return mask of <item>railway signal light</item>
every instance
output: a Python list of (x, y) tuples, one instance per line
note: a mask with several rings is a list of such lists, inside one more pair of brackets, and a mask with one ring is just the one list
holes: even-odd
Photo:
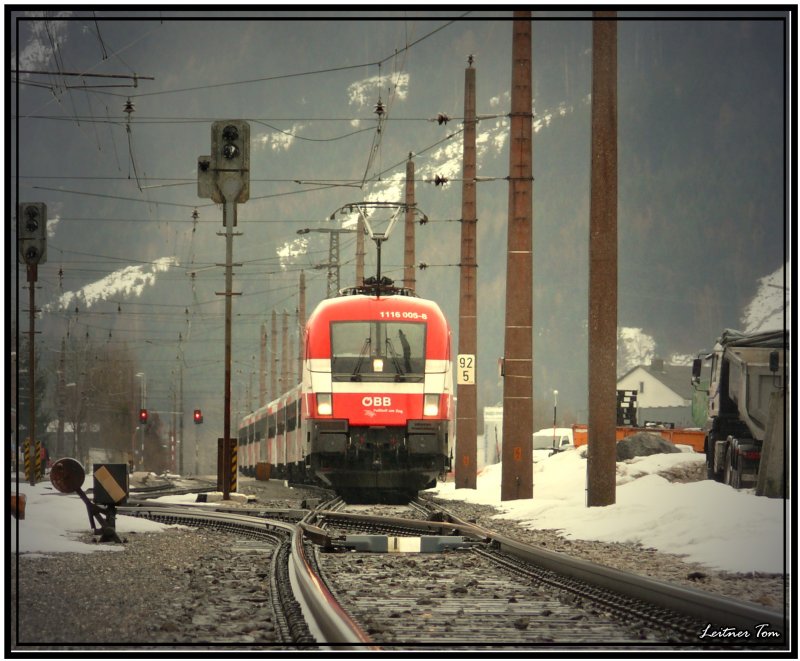
[(139, 413), (139, 417), (140, 423), (145, 424), (148, 422), (148, 413), (147, 409), (142, 408)]
[(195, 409), (193, 415), (193, 419), (195, 424), (202, 424), (203, 422), (203, 418), (202, 411), (199, 409)]
[(243, 203), (249, 199), (249, 181), (250, 161), (249, 157), (250, 135), (250, 128), (248, 122), (241, 120), (222, 120), (212, 123), (212, 143), (211, 166), (215, 171), (216, 177), (216, 186), (225, 196), (227, 182), (242, 182), (234, 200), (227, 200)]
[(18, 208), (17, 220), (19, 259), (29, 265), (35, 265), (46, 262), (46, 236), (47, 212), (45, 203), (19, 203)]

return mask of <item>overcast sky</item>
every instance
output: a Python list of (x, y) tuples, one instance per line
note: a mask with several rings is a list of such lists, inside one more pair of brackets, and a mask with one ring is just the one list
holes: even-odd
[[(327, 218), (344, 204), (365, 200), (401, 201), (408, 154), (416, 163), (416, 205), (431, 221), (417, 230), (417, 292), (439, 302), (457, 334), (464, 68), (473, 55), (477, 86), (478, 175), (499, 179), (478, 184), (479, 354), (480, 405), (493, 405), (503, 397), (495, 366), (502, 351), (506, 242), (511, 13), (460, 10), (391, 12), (253, 12), (65, 11), (12, 15), (9, 70), (18, 65), (7, 113), (11, 151), (9, 201), (45, 201), (50, 222), (47, 261), (39, 270), (40, 350), (53, 352), (67, 331), (111, 343), (124, 342), (137, 352), (153, 406), (169, 410), (177, 354), (184, 355), (186, 409), (204, 406), (208, 438), (220, 436), (223, 378), (223, 274), (222, 207), (197, 196), (196, 159), (209, 152), (213, 120), (244, 117), (251, 124), (251, 199), (238, 207), (234, 289), (243, 293), (234, 300), (234, 416), (243, 411), (248, 382), (257, 391), (260, 328), (274, 310), (295, 312), (300, 269), (306, 273), (308, 312), (325, 296), (328, 234), (297, 235), (298, 229), (341, 227)], [(785, 166), (786, 146), (786, 24), (781, 14), (711, 12), (695, 16), (621, 12), (618, 28), (619, 114), (619, 327), (640, 329), (662, 356), (707, 350), (724, 327), (737, 327), (762, 278), (774, 273), (787, 260)], [(539, 401), (558, 388), (560, 405), (585, 421), (591, 59), (590, 12), (533, 12), (534, 142), (534, 390)], [(383, 250), (384, 274), (402, 280), (401, 226)], [(341, 236), (342, 287), (354, 281), (354, 237)], [(12, 292), (18, 291), (12, 240), (7, 251)], [(374, 248), (367, 246), (367, 276), (374, 272)], [(374, 110), (379, 101), (386, 110), (380, 127)], [(442, 187), (432, 183), (437, 174), (450, 180)]]

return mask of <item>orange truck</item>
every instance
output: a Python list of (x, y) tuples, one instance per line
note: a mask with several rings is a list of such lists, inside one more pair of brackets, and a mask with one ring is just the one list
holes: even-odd
[[(704, 452), (705, 432), (699, 429), (647, 427), (617, 426), (616, 431), (616, 440), (619, 441), (638, 432), (648, 432), (658, 434), (674, 444), (691, 446), (695, 452)], [(577, 448), (588, 443), (588, 426), (583, 424), (572, 424), (574, 444)]]

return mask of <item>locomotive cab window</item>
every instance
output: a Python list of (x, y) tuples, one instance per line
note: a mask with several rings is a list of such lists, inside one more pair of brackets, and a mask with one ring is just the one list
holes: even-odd
[(332, 322), (331, 327), (331, 366), (333, 379), (337, 381), (421, 381), (424, 377), (426, 324), (415, 322), (360, 321), (356, 322)]

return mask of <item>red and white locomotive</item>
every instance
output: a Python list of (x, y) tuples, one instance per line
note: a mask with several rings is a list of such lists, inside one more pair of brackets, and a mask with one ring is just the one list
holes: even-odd
[(246, 473), (254, 474), (257, 461), (269, 464), (271, 476), (301, 480), (309, 474), (348, 499), (412, 498), (420, 490), (435, 485), (436, 478), (448, 470), (450, 463), (450, 426), (453, 386), (449, 326), (437, 303), (416, 297), (408, 290), (385, 286), (379, 290), (367, 286), (343, 291), (343, 295), (321, 302), (310, 316), (304, 330), (303, 383), (243, 419), (239, 429), (239, 464)]

